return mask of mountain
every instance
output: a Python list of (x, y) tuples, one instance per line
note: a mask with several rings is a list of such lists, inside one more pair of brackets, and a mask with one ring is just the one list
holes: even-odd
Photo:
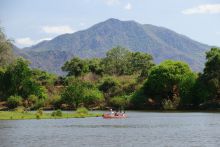
[(18, 54), (28, 59), (32, 62), (32, 67), (36, 68), (40, 68), (47, 71), (59, 74), (62, 74), (61, 67), (65, 62), (74, 56), (77, 56), (85, 58), (98, 57), (103, 57), (108, 50), (116, 46), (120, 46), (128, 48), (132, 51), (136, 51), (145, 52), (153, 55), (155, 62), (158, 63), (166, 59), (181, 60), (187, 62), (191, 66), (193, 70), (200, 71), (202, 70), (205, 59), (205, 52), (211, 47), (207, 45), (200, 43), (166, 28), (156, 26), (148, 24), (141, 24), (134, 21), (122, 21), (115, 19), (109, 19), (105, 21), (97, 24), (85, 30), (76, 32), (71, 34), (65, 34), (58, 36), (53, 39), (49, 41), (44, 41), (37, 44), (33, 46), (25, 48), (18, 52)]

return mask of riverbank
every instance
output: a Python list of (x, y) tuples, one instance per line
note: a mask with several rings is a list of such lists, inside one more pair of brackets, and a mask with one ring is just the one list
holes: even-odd
[(87, 113), (87, 114), (72, 112), (65, 113), (63, 111), (61, 116), (54, 115), (52, 113), (54, 112), (42, 112), (42, 114), (40, 114), (37, 112), (24, 112), (8, 111), (0, 111), (0, 120), (17, 120), (34, 119), (62, 119), (73, 118), (77, 118), (94, 117), (100, 117), (103, 115), (99, 113)]

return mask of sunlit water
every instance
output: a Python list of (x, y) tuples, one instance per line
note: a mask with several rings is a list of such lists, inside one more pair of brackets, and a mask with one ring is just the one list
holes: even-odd
[(80, 146), (87, 147), (99, 147), (97, 146), (106, 147), (156, 147), (160, 146), (165, 147), (220, 147), (220, 113), (160, 113), (138, 112), (128, 112), (129, 119), (114, 119), (110, 120), (101, 118), (86, 118), (64, 119), (40, 120), (18, 120), (0, 121), (0, 147), (64, 147), (62, 146), (76, 147)]

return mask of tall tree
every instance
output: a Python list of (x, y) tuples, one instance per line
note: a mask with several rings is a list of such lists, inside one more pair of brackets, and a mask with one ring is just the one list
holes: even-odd
[(2, 74), (1, 73), (0, 90), (1, 91), (0, 93), (5, 97), (7, 97), (13, 95), (18, 95), (24, 97), (22, 98), (27, 98), (29, 95), (34, 94), (37, 96), (42, 97), (43, 97), (43, 93), (44, 91), (32, 78), (32, 74), (31, 70), (28, 65), (29, 64), (28, 61), (25, 60), (21, 58), (18, 58), (18, 59), (7, 67), (6, 71)]
[(79, 58), (79, 57), (75, 57), (73, 58), (69, 61), (66, 62), (62, 68), (62, 70), (68, 72), (68, 76), (80, 76), (88, 72), (89, 70), (89, 68), (87, 62), (84, 60)]
[(202, 76), (204, 81), (205, 81), (206, 85), (208, 85), (212, 90), (213, 97), (210, 99), (220, 99), (220, 48), (212, 48), (211, 50), (206, 53), (206, 57), (207, 61), (205, 65), (204, 72)]
[(162, 104), (163, 100), (168, 100), (174, 102), (177, 107), (178, 105), (177, 100), (179, 103), (180, 95), (180, 84), (183, 78), (192, 73), (191, 69), (189, 67), (186, 63), (179, 61), (166, 60), (158, 65), (153, 67), (152, 68), (149, 74), (149, 76), (143, 87), (140, 92), (135, 96), (138, 96), (133, 98), (137, 100), (139, 96), (140, 98), (140, 94), (144, 96), (141, 96), (142, 103), (147, 103), (145, 102), (149, 100), (147, 99), (154, 99), (152, 100), (157, 102), (156, 103)]
[(8, 40), (2, 30), (2, 28), (0, 28), (0, 69), (1, 67), (4, 68), (14, 60), (14, 56), (12, 52), (12, 45), (10, 40)]
[(128, 70), (129, 58), (129, 57), (131, 53), (128, 49), (120, 47), (117, 47), (110, 50), (106, 53), (106, 58), (104, 58), (103, 63), (105, 72), (112, 75), (119, 75), (126, 74)]
[(137, 52), (133, 52), (131, 53), (130, 62), (130, 67), (131, 65), (130, 69), (132, 74), (135, 73), (137, 73), (144, 77), (147, 77), (148, 72), (150, 68), (154, 65), (153, 61), (153, 57), (150, 55), (146, 53)]

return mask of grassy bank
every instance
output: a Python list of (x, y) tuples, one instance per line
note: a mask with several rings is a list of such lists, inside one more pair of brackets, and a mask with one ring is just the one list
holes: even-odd
[(54, 112), (48, 113), (44, 113), (40, 114), (36, 112), (25, 112), (9, 111), (0, 111), (0, 120), (16, 120), (33, 119), (56, 119), (73, 118), (77, 118), (94, 117), (98, 117), (102, 116), (102, 114), (94, 113), (89, 113), (85, 114), (81, 113), (63, 113), (63, 111), (61, 116), (57, 116), (52, 114)]

